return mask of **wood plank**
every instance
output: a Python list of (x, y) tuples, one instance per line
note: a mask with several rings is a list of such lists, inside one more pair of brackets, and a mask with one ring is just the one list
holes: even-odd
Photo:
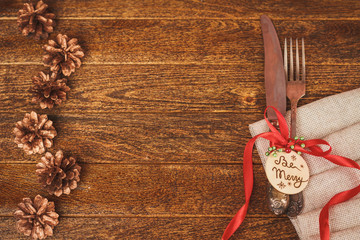
[[(84, 216), (90, 215), (92, 217), (100, 216), (135, 217), (139, 216), (156, 217), (178, 216), (185, 217), (203, 216), (214, 217), (232, 217), (244, 203), (244, 187), (242, 181), (242, 170), (240, 165), (141, 165), (97, 164), (82, 164), (81, 180), (77, 189), (69, 195), (58, 197), (52, 196), (48, 198), (55, 202), (59, 215)], [(16, 205), (25, 197), (33, 197), (38, 194), (49, 196), (37, 181), (35, 173), (35, 164), (1, 164), (0, 173), (1, 204), (0, 216), (11, 216), (16, 209)], [(262, 166), (255, 166), (254, 191), (248, 213), (249, 217), (272, 217), (273, 215), (267, 207), (266, 196), (267, 182), (264, 171)]]
[[(196, 1), (186, 1), (176, 0), (168, 1), (164, 0), (156, 1), (147, 0), (143, 1), (136, 1), (126, 0), (120, 1), (106, 0), (98, 1), (92, 0), (82, 1), (62, 0), (64, 1), (46, 0), (48, 4), (59, 17), (74, 17), (78, 18), (89, 17), (108, 17), (131, 18), (234, 18), (253, 18), (258, 19), (261, 14), (267, 14), (273, 18), (290, 19), (320, 19), (324, 18), (329, 19), (352, 19), (360, 17), (360, 8), (359, 1), (355, 0), (350, 0), (344, 1), (340, 0), (304, 1), (274, 1), (270, 0), (262, 1), (230, 0), (224, 1), (218, 0)], [(0, 16), (5, 17), (17, 17), (16, 13), (23, 3), (23, 0), (2, 0), (0, 3)]]
[[(72, 91), (68, 94), (69, 100), (55, 109), (55, 113), (60, 107), (62, 113), (82, 112), (93, 113), (149, 112), (222, 112), (227, 111), (242, 112), (246, 109), (250, 108), (254, 111), (257, 99), (264, 88), (260, 82), (254, 82), (263, 77), (262, 66), (256, 65), (259, 69), (234, 65), (185, 65), (181, 67), (177, 65), (85, 65), (71, 76), (69, 82)], [(0, 67), (0, 112), (7, 112), (16, 105), (17, 111), (28, 111), (32, 109), (39, 109), (38, 104), (29, 103), (31, 96), (28, 90), (32, 84), (30, 79), (45, 67), (33, 65), (9, 65)], [(350, 72), (348, 79), (352, 80)]]
[[(71, 89), (66, 102), (53, 110), (46, 111), (56, 115), (77, 113), (88, 114), (96, 113), (111, 114), (118, 114), (126, 112), (144, 112), (148, 113), (171, 112), (231, 112), (247, 114), (255, 114), (254, 118), (248, 120), (257, 121), (266, 105), (264, 90), (263, 63), (258, 63), (250, 66), (244, 65), (184, 65), (180, 67), (176, 65), (85, 65), (69, 78), (69, 84)], [(306, 96), (300, 100), (300, 104), (306, 104), (327, 96), (357, 88), (360, 84), (360, 66), (307, 66), (307, 83)], [(28, 91), (31, 85), (31, 77), (45, 68), (41, 66), (29, 65), (9, 65), (0, 67), (0, 113), (6, 113), (16, 108), (18, 112), (28, 112), (32, 110), (41, 111), (39, 105), (30, 103), (31, 95)]]
[[(264, 57), (263, 43), (259, 20), (211, 20), (93, 20), (89, 21), (75, 20), (59, 20), (55, 33), (51, 35), (52, 39), (59, 32), (67, 34), (71, 37), (77, 37), (85, 50), (86, 56), (84, 60), (85, 64), (123, 63), (130, 64), (136, 63), (177, 64), (244, 64), (248, 65), (263, 63)], [(306, 43), (307, 65), (314, 65), (334, 64), (339, 65), (353, 64), (358, 65), (360, 61), (360, 54), (355, 50), (360, 48), (360, 21), (280, 21), (275, 22), (281, 41), (286, 37), (305, 37)], [(1, 64), (32, 62), (40, 64), (43, 52), (41, 46), (45, 41), (38, 42), (22, 36), (16, 27), (16, 22), (12, 20), (1, 21), (4, 27), (0, 33), (0, 48), (2, 52), (0, 59)]]
[[(74, 240), (79, 239), (132, 239), (174, 239), (219, 239), (231, 218), (135, 218), (69, 218), (60, 216), (60, 224), (54, 230), (54, 239)], [(231, 239), (272, 239), (276, 240), (280, 239), (298, 239), (295, 230), (288, 219), (284, 218), (247, 218), (241, 227)], [(16, 222), (14, 218), (7, 217), (3, 218), (0, 217), (0, 233), (3, 240), (24, 239), (28, 239), (17, 232), (15, 226)]]
[[(54, 141), (54, 146), (51, 150), (62, 149), (76, 153), (87, 163), (218, 163), (240, 163), (246, 139), (250, 138), (247, 124), (255, 120), (254, 115), (248, 115), (228, 113), (219, 113), (201, 114), (197, 113), (189, 114), (183, 113), (145, 114), (125, 113), (116, 115), (106, 114), (84, 114), (80, 112), (76, 114), (50, 114), (49, 118), (54, 121), (58, 134)], [(27, 156), (13, 141), (14, 136), (12, 132), (16, 122), (23, 118), (25, 112), (15, 112), (11, 114), (1, 114), (0, 119), (0, 129), (4, 129), (0, 133), (0, 150), (1, 162), (33, 162), (39, 160), (39, 155)], [(262, 119), (259, 113), (258, 119)]]

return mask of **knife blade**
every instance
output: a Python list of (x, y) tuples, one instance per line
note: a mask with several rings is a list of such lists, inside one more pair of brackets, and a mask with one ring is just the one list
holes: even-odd
[[(262, 15), (260, 19), (263, 36), (264, 45), (265, 53), (265, 81), (266, 103), (267, 106), (272, 106), (278, 109), (282, 114), (284, 116), (286, 112), (286, 88), (285, 73), (283, 63), (283, 58), (281, 49), (278, 37), (276, 31), (272, 22), (268, 16)], [(271, 108), (268, 114), (268, 118), (272, 123), (277, 124), (277, 118), (275, 112)]]
[[(265, 52), (265, 68), (264, 72), (265, 78), (266, 105), (275, 107), (280, 111), (283, 116), (285, 116), (286, 110), (286, 91), (285, 72), (284, 70), (282, 53), (276, 31), (272, 22), (268, 16), (262, 15), (260, 18), (262, 32)], [(290, 201), (289, 195), (279, 192), (269, 184), (268, 193), (268, 204), (271, 210), (277, 215), (285, 213), (289, 205)], [(276, 127), (278, 127), (278, 122), (275, 111), (271, 109), (267, 114), (269, 121)]]

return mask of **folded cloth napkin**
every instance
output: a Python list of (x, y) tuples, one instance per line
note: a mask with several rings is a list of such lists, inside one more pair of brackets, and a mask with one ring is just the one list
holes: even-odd
[[(297, 135), (302, 136), (306, 139), (316, 139), (320, 138), (329, 142), (332, 147), (332, 154), (340, 155), (351, 159), (360, 163), (360, 143), (359, 139), (360, 133), (360, 88), (332, 96), (330, 96), (298, 108), (297, 118)], [(319, 215), (322, 208), (335, 194), (355, 187), (360, 184), (360, 174), (358, 170), (339, 166), (332, 163), (323, 158), (304, 154), (302, 155), (307, 162), (310, 170), (310, 178), (309, 183), (303, 192), (304, 198), (304, 208), (301, 214), (294, 218), (290, 219), (294, 226), (301, 240), (311, 240), (320, 239), (319, 230)], [(358, 195), (346, 202), (331, 207), (329, 219), (330, 225), (331, 239), (356, 240), (360, 239), (360, 193)], [(264, 119), (249, 126), (252, 137), (261, 133), (269, 131), (268, 127)], [(257, 139), (256, 146), (263, 164), (265, 164), (266, 158), (265, 153), (270, 143), (264, 139)], [(290, 112), (288, 112), (286, 118), (288, 121), (290, 116)]]

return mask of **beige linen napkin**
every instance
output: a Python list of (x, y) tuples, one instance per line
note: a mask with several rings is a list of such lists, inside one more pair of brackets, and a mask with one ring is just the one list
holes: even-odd
[[(333, 149), (332, 153), (350, 158), (360, 164), (360, 144), (358, 139), (360, 136), (360, 88), (354, 90), (321, 99), (298, 109), (297, 135), (310, 139), (321, 138), (329, 142)], [(305, 154), (303, 155), (309, 166), (311, 175), (309, 183), (307, 187), (303, 192), (305, 205), (301, 214), (291, 220), (301, 240), (311, 240), (320, 239), (319, 232), (319, 215), (322, 208), (335, 194), (355, 187), (360, 184), (360, 174), (358, 170), (338, 166), (322, 158)], [(330, 223), (331, 239), (356, 240), (360, 239), (360, 194), (345, 203), (339, 204), (330, 208), (330, 215), (329, 219)], [(265, 119), (249, 125), (251, 135), (254, 136), (263, 132), (269, 131)], [(260, 139), (256, 141), (257, 149), (264, 165), (266, 159), (265, 153), (269, 145), (268, 141), (264, 139)], [(285, 119), (289, 120), (289, 111)]]

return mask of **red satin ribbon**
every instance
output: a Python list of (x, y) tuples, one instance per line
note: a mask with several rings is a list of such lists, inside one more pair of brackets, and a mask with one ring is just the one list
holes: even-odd
[[(250, 201), (251, 194), (253, 189), (253, 175), (252, 152), (256, 139), (261, 138), (268, 139), (273, 147), (289, 149), (291, 145), (295, 146), (293, 150), (298, 152), (298, 151), (312, 155), (322, 157), (338, 165), (353, 168), (360, 170), (360, 166), (354, 161), (348, 158), (336, 155), (330, 155), (331, 151), (331, 147), (329, 143), (324, 140), (320, 139), (305, 140), (300, 142), (305, 144), (305, 149), (300, 146), (294, 139), (289, 139), (289, 130), (285, 119), (282, 115), (276, 108), (270, 106), (265, 109), (264, 117), (270, 129), (270, 132), (262, 133), (253, 138), (246, 144), (243, 159), (243, 173), (245, 197), (245, 203), (233, 218), (227, 227), (222, 237), (222, 240), (228, 240), (239, 227), (245, 218)], [(360, 192), (360, 185), (352, 189), (341, 192), (332, 197), (328, 203), (323, 208), (320, 214), (319, 220), (320, 226), (320, 234), (321, 240), (330, 240), (329, 219), (329, 208), (334, 205), (347, 201), (356, 195)], [(265, 114), (270, 107), (276, 112), (279, 124), (280, 132), (270, 123)], [(324, 151), (317, 145), (325, 145), (329, 147), (329, 150)]]

